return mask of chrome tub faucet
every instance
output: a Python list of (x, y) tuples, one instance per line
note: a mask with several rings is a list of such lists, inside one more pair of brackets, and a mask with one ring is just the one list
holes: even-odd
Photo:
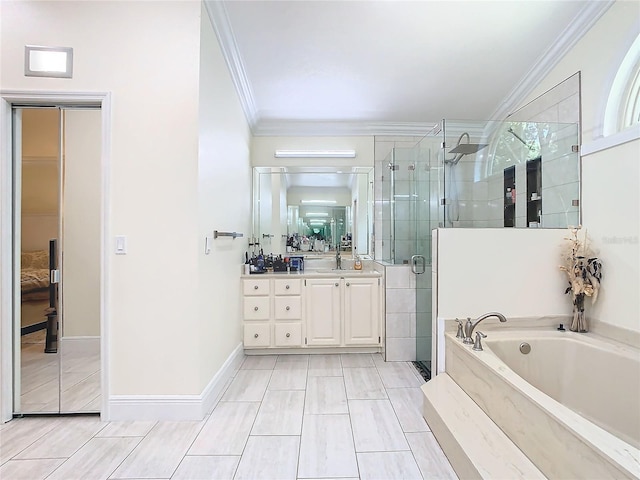
[(472, 322), (470, 317), (467, 318), (467, 321), (464, 327), (464, 335), (463, 344), (474, 344), (474, 341), (472, 337), (473, 332), (476, 326), (482, 321), (488, 318), (493, 317), (498, 318), (500, 322), (505, 322), (507, 321), (506, 317), (502, 314), (498, 312), (489, 312), (482, 315)]

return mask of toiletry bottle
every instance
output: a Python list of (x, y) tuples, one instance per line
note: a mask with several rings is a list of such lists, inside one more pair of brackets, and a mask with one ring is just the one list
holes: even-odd
[(358, 254), (357, 256), (356, 254), (355, 259), (354, 266), (354, 270), (362, 270), (362, 262)]

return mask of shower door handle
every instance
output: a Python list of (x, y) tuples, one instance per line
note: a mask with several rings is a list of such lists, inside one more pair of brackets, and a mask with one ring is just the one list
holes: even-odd
[(413, 255), (411, 258), (411, 269), (414, 274), (421, 274), (425, 273), (426, 269), (426, 258), (422, 255)]

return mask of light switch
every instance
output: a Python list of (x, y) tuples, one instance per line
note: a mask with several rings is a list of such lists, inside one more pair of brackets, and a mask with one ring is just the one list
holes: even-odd
[(126, 240), (126, 236), (120, 235), (115, 237), (115, 254), (118, 255), (125, 255), (127, 252)]

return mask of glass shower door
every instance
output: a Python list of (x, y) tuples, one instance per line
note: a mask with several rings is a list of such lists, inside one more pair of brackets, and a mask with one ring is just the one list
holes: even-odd
[(431, 230), (435, 227), (432, 222), (433, 199), (431, 194), (432, 170), (431, 159), (436, 157), (431, 156), (431, 150), (421, 142), (413, 150), (413, 157), (414, 161), (412, 174), (415, 233), (414, 249), (417, 261), (425, 264), (423, 269), (418, 264), (411, 267), (415, 274), (416, 294), (416, 363), (425, 378), (430, 378), (431, 371), (432, 303)]
[[(437, 226), (437, 202), (432, 193), (432, 181), (438, 182), (437, 174), (432, 180), (432, 159), (436, 159), (438, 155), (433, 155), (431, 143), (422, 142), (412, 148), (394, 148), (390, 164), (391, 182), (391, 237), (392, 241), (391, 254), (394, 264), (409, 264), (415, 280), (415, 317), (416, 361), (425, 378), (430, 378), (432, 324), (431, 293), (431, 230)], [(436, 222), (432, 222), (432, 210), (435, 214)]]

